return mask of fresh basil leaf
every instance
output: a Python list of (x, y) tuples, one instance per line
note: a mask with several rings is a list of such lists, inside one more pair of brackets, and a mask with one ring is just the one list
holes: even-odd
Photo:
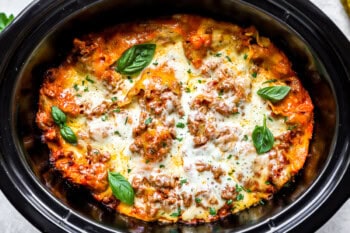
[(155, 52), (156, 46), (155, 44), (138, 44), (140, 45), (135, 45), (125, 51), (122, 55), (117, 61), (115, 70), (120, 73), (126, 75), (133, 75), (138, 73), (142, 71), (145, 67), (149, 65), (153, 57)]
[(56, 124), (60, 126), (64, 124), (65, 124), (66, 120), (66, 116), (64, 112), (59, 109), (58, 107), (54, 106), (52, 106), (51, 109), (51, 114), (53, 119)]
[(0, 32), (5, 29), (6, 26), (11, 23), (14, 18), (14, 15), (12, 14), (8, 16), (4, 13), (0, 13)]
[(266, 123), (266, 116), (264, 116), (263, 126), (255, 126), (255, 128), (252, 134), (252, 140), (258, 154), (262, 154), (267, 152), (271, 150), (273, 146), (274, 142), (274, 137), (270, 130), (267, 128)]
[(122, 202), (126, 204), (130, 205), (134, 204), (134, 195), (135, 197), (134, 191), (131, 185), (126, 178), (119, 173), (113, 172), (108, 171), (108, 180), (114, 196)]
[(64, 140), (70, 143), (75, 143), (77, 142), (77, 138), (76, 136), (70, 127), (66, 125), (64, 125), (60, 127), (60, 131), (61, 135), (62, 136)]
[(277, 102), (285, 98), (289, 92), (291, 88), (288, 86), (269, 86), (271, 87), (267, 87), (259, 89), (257, 93), (259, 95), (263, 98), (271, 101), (272, 102)]

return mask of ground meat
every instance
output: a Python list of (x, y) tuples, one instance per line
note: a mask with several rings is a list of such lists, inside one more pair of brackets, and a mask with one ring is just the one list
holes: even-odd
[[(145, 112), (141, 112), (140, 117), (139, 125), (133, 129), (133, 136), (135, 140), (129, 147), (130, 151), (136, 153), (140, 153), (145, 158), (146, 162), (155, 161), (159, 161), (170, 151), (172, 144), (173, 140), (176, 136), (173, 126), (174, 122), (167, 122), (163, 119), (154, 119)], [(160, 125), (165, 124), (167, 125)]]
[(163, 202), (163, 201), (165, 198), (161, 192), (155, 191), (153, 194), (148, 196), (148, 201), (151, 203), (159, 203)]
[(100, 37), (96, 39), (94, 40), (96, 41), (89, 39), (85, 40), (85, 41), (77, 39), (74, 39), (73, 43), (74, 45), (73, 53), (76, 55), (84, 56), (88, 56), (90, 54), (99, 46), (97, 43), (103, 39)]
[(226, 185), (224, 189), (223, 189), (221, 193), (221, 197), (226, 200), (232, 200), (236, 199), (236, 188), (231, 186)]
[(160, 175), (152, 176), (150, 178), (150, 182), (152, 186), (159, 188), (165, 187), (166, 188), (175, 188), (177, 181), (178, 180), (174, 177), (164, 174), (158, 174)]
[(108, 151), (104, 152), (101, 152), (97, 149), (91, 147), (93, 146), (89, 145), (87, 147), (87, 154), (86, 158), (90, 161), (94, 163), (99, 162), (105, 163), (106, 162), (110, 160), (111, 156), (109, 152)]
[(192, 203), (192, 195), (185, 192), (182, 192), (181, 195), (183, 202), (183, 203), (185, 207), (189, 207)]
[(268, 168), (270, 172), (270, 174), (268, 180), (271, 180), (273, 184), (275, 184), (278, 188), (278, 186), (282, 186), (284, 182), (284, 179), (288, 179), (288, 177), (285, 177), (285, 169), (284, 171), (285, 166), (289, 163), (283, 154), (283, 152), (278, 152), (274, 150), (271, 150), (269, 153), (269, 161)]
[(211, 171), (213, 174), (214, 178), (217, 182), (221, 183), (220, 178), (221, 176), (225, 174), (225, 171), (220, 167), (211, 167)]
[(194, 136), (193, 141), (195, 146), (197, 147), (201, 146), (205, 144), (211, 139), (213, 138), (214, 134), (214, 127), (211, 123), (206, 121), (205, 115), (201, 114), (197, 114), (194, 116), (189, 116), (188, 119), (187, 124), (188, 122), (188, 128), (191, 134)]
[(158, 126), (154, 125), (153, 128), (147, 127), (143, 132), (138, 135), (134, 136), (135, 140), (130, 146), (129, 148), (131, 152), (138, 153), (144, 157), (146, 162), (161, 161), (166, 154), (170, 151), (174, 137), (173, 132), (169, 127), (163, 126)]
[(221, 151), (225, 152), (231, 149), (234, 145), (238, 138), (235, 132), (236, 129), (230, 129), (229, 127), (225, 127), (221, 129), (216, 131), (215, 134), (216, 136), (214, 141), (213, 139), (213, 143), (219, 147)]
[(195, 109), (203, 113), (209, 112), (207, 111), (212, 107), (214, 100), (213, 96), (201, 94), (201, 95), (196, 96), (191, 104), (191, 109)]
[(196, 162), (196, 165), (195, 163), (197, 171), (201, 172), (206, 171), (210, 171), (212, 166), (209, 164), (199, 161), (200, 162)]
[(134, 176), (131, 183), (132, 186), (135, 191), (135, 194), (138, 196), (143, 196), (146, 190), (148, 186), (149, 188), (149, 182), (145, 177), (139, 176)]
[[(147, 111), (153, 114), (158, 115), (162, 114), (163, 112), (166, 113), (178, 112), (183, 113), (182, 107), (180, 101), (180, 93), (176, 92), (181, 88), (177, 82), (171, 83), (173, 85), (170, 87), (165, 83), (163, 83), (163, 79), (157, 76), (151, 76), (147, 78), (147, 88), (141, 90), (138, 95), (140, 105), (144, 107)], [(163, 75), (168, 75), (167, 73)]]

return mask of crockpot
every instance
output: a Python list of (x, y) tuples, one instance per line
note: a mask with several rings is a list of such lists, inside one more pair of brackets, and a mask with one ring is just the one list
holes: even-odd
[[(305, 0), (166, 0), (36, 0), (29, 5), (0, 36), (0, 184), (3, 192), (14, 206), (33, 224), (43, 232), (237, 232), (313, 232), (332, 216), (335, 212), (350, 196), (350, 55), (350, 43), (331, 21), (311, 3)], [(137, 18), (151, 18), (175, 13), (192, 13), (232, 22), (244, 26), (255, 25), (260, 33), (268, 37), (287, 54), (303, 84), (309, 92), (315, 106), (315, 127), (309, 155), (304, 168), (295, 178), (295, 182), (282, 190), (270, 201), (263, 206), (257, 206), (215, 222), (193, 226), (181, 224), (161, 225), (157, 223), (148, 223), (124, 216), (109, 210), (94, 201), (86, 190), (61, 179), (60, 175), (51, 168), (48, 160), (49, 152), (46, 146), (41, 143), (39, 131), (35, 123), (39, 90), (45, 70), (60, 63), (72, 47), (73, 38), (92, 32), (98, 31), (107, 26)]]

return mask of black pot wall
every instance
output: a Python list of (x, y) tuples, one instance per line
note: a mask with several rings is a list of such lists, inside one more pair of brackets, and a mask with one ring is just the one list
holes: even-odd
[[(350, 186), (345, 184), (350, 180), (349, 158), (350, 126), (350, 58), (350, 44), (334, 24), (310, 3), (305, 0), (284, 1), (280, 0), (218, 0), (193, 1), (129, 0), (39, 0), (32, 3), (0, 36), (0, 168), (1, 176), (0, 183), (2, 190), (15, 207), (37, 227), (44, 232), (77, 232), (81, 231), (96, 232), (230, 232), (236, 231), (249, 232), (263, 232), (267, 231), (280, 232), (312, 232), (324, 223), (350, 195)], [(271, 38), (276, 45), (282, 49), (293, 62), (293, 67), (310, 93), (315, 106), (315, 128), (314, 135), (310, 148), (310, 155), (304, 169), (297, 177), (294, 185), (281, 191), (276, 198), (265, 205), (256, 207), (214, 223), (195, 226), (187, 226), (180, 224), (162, 226), (155, 223), (147, 223), (113, 213), (105, 209), (88, 196), (87, 191), (64, 181), (48, 165), (48, 150), (40, 141), (40, 133), (35, 124), (38, 94), (44, 71), (49, 67), (58, 65), (64, 58), (70, 49), (73, 38), (89, 32), (98, 31), (107, 26), (137, 18), (154, 17), (173, 13), (194, 13), (232, 22), (245, 26), (255, 25), (262, 34)]]

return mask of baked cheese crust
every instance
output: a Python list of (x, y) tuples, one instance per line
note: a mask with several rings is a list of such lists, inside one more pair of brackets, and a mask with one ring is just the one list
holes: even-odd
[[(266, 38), (260, 36), (254, 27), (245, 28), (229, 23), (191, 15), (175, 15), (167, 18), (121, 24), (100, 33), (90, 34), (81, 39), (75, 39), (73, 51), (59, 67), (48, 70), (40, 91), (39, 108), (36, 120), (39, 127), (43, 132), (43, 140), (51, 150), (50, 159), (53, 166), (62, 173), (63, 177), (74, 183), (87, 187), (97, 200), (123, 214), (147, 221), (199, 223), (213, 221), (232, 213), (238, 212), (269, 199), (302, 168), (306, 158), (313, 128), (313, 107), (310, 97), (293, 70), (287, 57)], [(156, 45), (152, 61), (137, 74), (127, 75), (117, 71), (116, 63), (128, 49), (141, 44)], [(113, 193), (108, 178), (108, 172), (119, 173), (128, 181), (134, 193), (132, 205), (119, 200)], [(254, 142), (253, 133), (256, 127), (263, 125), (264, 120), (273, 137), (273, 145), (266, 153), (258, 153)], [(70, 142), (63, 138), (61, 130), (64, 126), (56, 123), (52, 111), (54, 105), (66, 115), (65, 123), (75, 134), (76, 142)], [(264, 98), (257, 93), (261, 88), (281, 86), (291, 89), (283, 99), (274, 101)]]

